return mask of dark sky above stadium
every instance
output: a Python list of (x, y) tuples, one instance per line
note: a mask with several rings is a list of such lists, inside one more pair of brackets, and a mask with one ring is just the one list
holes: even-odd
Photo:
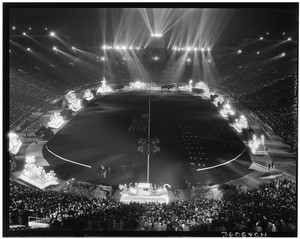
[[(101, 8), (101, 5), (83, 5), (80, 7), (72, 5), (37, 5), (33, 7), (25, 4), (20, 6), (11, 5), (9, 11), (9, 26), (15, 25), (19, 31), (23, 31), (31, 25), (33, 32), (41, 31), (46, 27), (54, 30), (64, 35), (71, 35), (74, 39), (92, 42), (96, 39), (101, 42), (101, 22), (103, 11), (109, 16), (112, 8)], [(260, 4), (244, 4), (236, 5), (222, 3), (221, 5), (216, 4), (206, 5), (201, 4), (195, 5), (191, 5), (191, 8), (205, 8), (209, 7), (232, 10), (232, 14), (228, 15), (229, 20), (222, 32), (218, 40), (220, 42), (238, 42), (245, 38), (254, 38), (267, 32), (274, 36), (281, 34), (283, 31), (293, 35), (294, 40), (297, 35), (298, 27), (298, 4), (289, 5), (285, 4), (278, 5), (270, 4), (258, 5)], [(113, 6), (121, 8), (118, 10), (114, 9), (115, 12), (119, 10), (122, 14), (122, 8), (130, 8), (133, 6), (124, 4)], [(111, 21), (107, 21), (106, 25), (107, 29), (111, 28)], [(140, 6), (143, 7), (157, 7), (153, 2), (153, 6)], [(173, 8), (172, 4), (168, 4), (168, 8)], [(179, 5), (174, 5), (174, 7), (182, 7)], [(136, 4), (136, 8), (141, 7)], [(186, 7), (190, 7), (187, 3)]]

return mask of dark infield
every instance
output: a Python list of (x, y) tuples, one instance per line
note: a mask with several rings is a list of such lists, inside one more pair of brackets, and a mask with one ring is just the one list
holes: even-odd
[[(210, 102), (188, 94), (176, 92), (157, 91), (159, 92), (151, 92), (151, 137), (158, 137), (160, 141), (160, 153), (150, 155), (150, 181), (161, 185), (167, 183), (174, 187), (183, 188), (187, 179), (192, 185), (198, 184), (221, 183), (236, 179), (252, 172), (248, 169), (252, 162), (246, 150), (237, 160), (219, 167), (198, 172), (195, 169), (213, 166), (233, 159), (245, 149), (244, 145)], [(148, 97), (147, 92), (122, 92), (100, 97), (89, 104), (47, 143), (47, 147), (58, 155), (73, 161), (92, 166), (88, 168), (67, 162), (54, 156), (44, 147), (43, 153), (50, 165), (49, 169), (54, 169), (58, 178), (65, 179), (76, 178), (77, 180), (106, 185), (115, 185), (133, 182), (146, 182), (146, 176), (147, 156), (137, 151), (137, 139), (147, 137), (147, 119), (141, 115), (148, 113)], [(100, 164), (111, 168), (111, 173), (107, 173), (107, 178), (103, 177), (98, 168)], [(135, 122), (129, 133), (129, 130), (135, 117)]]

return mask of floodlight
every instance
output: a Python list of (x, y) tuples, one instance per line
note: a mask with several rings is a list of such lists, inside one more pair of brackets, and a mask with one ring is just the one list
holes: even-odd
[(73, 45), (72, 48), (72, 50), (75, 50), (76, 49)]
[(175, 47), (174, 49), (176, 52), (177, 48), (177, 47)]
[(27, 35), (26, 32), (21, 33), (25, 36)]
[(259, 55), (260, 54), (260, 50), (259, 52), (258, 50), (256, 54)]
[(207, 50), (209, 53), (211, 49), (208, 47)]
[(106, 50), (104, 49), (107, 49), (107, 47), (108, 46), (104, 45), (103, 44), (102, 49)]
[(123, 50), (126, 50), (127, 48), (124, 44), (122, 47)]
[(27, 28), (31, 31), (31, 27)]
[(291, 41), (293, 39), (290, 37), (286, 40)]
[(31, 49), (29, 48), (27, 48), (27, 51), (31, 51)]
[(156, 56), (155, 55), (152, 59), (156, 61), (160, 59)]
[(14, 26), (12, 26), (12, 30), (16, 30), (16, 27)]
[(158, 38), (162, 37), (162, 34), (153, 34), (150, 36)]
[(265, 38), (261, 37), (258, 39), (262, 40)]
[(118, 51), (120, 49), (119, 45), (117, 45), (116, 48)]
[(283, 57), (287, 54), (285, 53), (283, 53), (282, 52), (281, 57)]
[(134, 48), (131, 46), (128, 48), (131, 50)]
[(187, 51), (190, 51), (192, 49), (189, 47), (187, 47)]
[(204, 52), (204, 48), (201, 48), (201, 51)]
[(191, 58), (187, 58), (187, 62), (191, 62)]
[(282, 35), (285, 35), (287, 33), (283, 32)]
[(141, 48), (137, 47), (135, 48), (138, 50)]
[(238, 52), (236, 53), (241, 54), (242, 52), (242, 50), (238, 50)]
[(50, 32), (50, 36), (53, 37), (55, 36), (55, 32)]
[(209, 58), (208, 63), (211, 63), (211, 60)]
[(47, 32), (48, 28), (47, 27), (44, 28)]
[(194, 49), (194, 51), (197, 51), (198, 50), (196, 46)]
[(101, 61), (105, 61), (105, 57), (102, 56), (101, 59)]
[(266, 35), (269, 35), (269, 32), (266, 32)]
[(57, 47), (55, 45), (53, 48), (54, 51), (57, 51)]

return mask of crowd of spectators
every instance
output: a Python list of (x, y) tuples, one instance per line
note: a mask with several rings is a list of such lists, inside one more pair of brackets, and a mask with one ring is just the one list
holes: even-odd
[[(241, 54), (234, 53), (223, 57), (216, 65), (220, 74), (220, 84), (230, 91), (233, 97), (252, 110), (266, 123), (271, 127), (276, 134), (280, 136), (295, 150), (297, 149), (297, 117), (298, 113), (297, 108), (297, 55), (296, 44), (292, 42), (288, 42), (280, 44), (277, 42), (265, 42), (257, 41), (244, 47)], [(281, 56), (282, 52), (286, 55)]]
[(221, 232), (238, 231), (265, 232), (296, 232), (296, 182), (289, 179), (284, 179), (265, 184), (259, 189), (253, 191), (233, 190), (232, 187), (223, 193), (223, 198), (200, 198), (188, 201), (172, 201), (168, 204), (150, 203), (145, 204), (133, 203), (125, 204), (111, 199), (83, 196), (62, 192), (34, 189), (10, 180), (10, 198), (9, 221), (11, 225), (15, 224), (26, 225), (28, 216), (50, 217), (51, 229), (55, 230), (119, 231), (187, 231)]
[(9, 70), (10, 102), (10, 122), (12, 123), (21, 118), (25, 117), (40, 106), (47, 100), (57, 98), (66, 91), (85, 84), (99, 81), (101, 75), (102, 69), (96, 62), (92, 64), (82, 59), (82, 55), (77, 55), (73, 52), (74, 56), (70, 54), (65, 55), (56, 53), (52, 49), (52, 42), (49, 40), (38, 40), (40, 44), (36, 44), (32, 47), (30, 47), (31, 51), (27, 51), (27, 46), (32, 46), (33, 42), (26, 39), (11, 39), (9, 59), (10, 61)]

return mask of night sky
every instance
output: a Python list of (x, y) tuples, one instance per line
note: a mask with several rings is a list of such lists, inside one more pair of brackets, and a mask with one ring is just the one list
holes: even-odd
[[(22, 7), (11, 5), (9, 11), (9, 26), (15, 25), (19, 31), (24, 31), (30, 25), (34, 31), (40, 33), (44, 27), (48, 27), (50, 30), (54, 30), (60, 34), (67, 35), (71, 35), (73, 39), (80, 41), (92, 42), (96, 39), (101, 42), (101, 17), (104, 11), (110, 17), (111, 8), (104, 9), (105, 5), (100, 9), (101, 5), (84, 5), (80, 8), (74, 8), (74, 5), (46, 5), (46, 8), (40, 8), (44, 5), (29, 6), (23, 5)], [(298, 38), (298, 2), (292, 5), (284, 4), (280, 5), (264, 4), (265, 5), (253, 4), (227, 5), (224, 3), (221, 5), (216, 4), (204, 5), (191, 5), (191, 8), (209, 7), (233, 10), (233, 14), (228, 16), (229, 20), (218, 41), (221, 42), (238, 42), (245, 38), (255, 38), (260, 35), (269, 32), (276, 39), (283, 31), (293, 35), (293, 39)], [(130, 8), (133, 6), (123, 3), (120, 5), (113, 5), (121, 8)], [(107, 21), (107, 29), (111, 28), (111, 21)], [(117, 10), (113, 8), (113, 11), (118, 11), (122, 12), (122, 9)], [(172, 8), (172, 4), (168, 4), (168, 8)], [(174, 7), (180, 7), (180, 5), (174, 5)], [(185, 4), (186, 8), (190, 5)], [(139, 7), (139, 4), (133, 7)]]

